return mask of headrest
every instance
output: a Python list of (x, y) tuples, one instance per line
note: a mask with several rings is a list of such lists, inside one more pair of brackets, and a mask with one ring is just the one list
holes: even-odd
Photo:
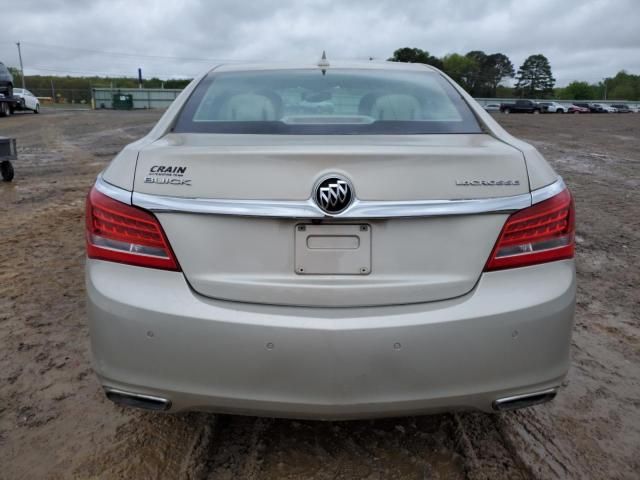
[(232, 95), (221, 107), (217, 114), (218, 120), (241, 121), (274, 121), (279, 119), (281, 115), (280, 108), (275, 99), (264, 94), (254, 93)]
[(377, 98), (374, 103), (371, 110), (371, 116), (379, 120), (386, 120), (407, 121), (416, 120), (421, 118), (421, 108), (420, 104), (416, 98), (407, 94), (388, 94)]

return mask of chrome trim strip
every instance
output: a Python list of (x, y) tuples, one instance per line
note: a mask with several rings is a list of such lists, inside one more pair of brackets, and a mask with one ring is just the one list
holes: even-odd
[(325, 216), (311, 200), (303, 201), (255, 200), (220, 199), (188, 198), (151, 195), (135, 192), (132, 196), (132, 204), (154, 212), (174, 212), (231, 215), (263, 217), (279, 217), (312, 218)]
[(121, 188), (111, 184), (105, 181), (102, 176), (102, 173), (100, 173), (97, 178), (95, 184), (96, 190), (113, 199), (126, 204), (131, 205), (132, 199), (132, 192)]
[[(514, 408), (518, 408), (543, 403), (552, 400), (557, 395), (558, 387), (549, 388), (549, 389), (501, 398), (495, 400), (492, 405), (495, 410), (500, 411), (508, 410)], [(520, 402), (526, 402), (528, 399), (532, 402), (528, 404), (516, 405)]]
[(151, 195), (135, 192), (132, 196), (132, 204), (154, 212), (172, 212), (195, 213), (260, 217), (310, 218), (343, 218), (356, 219), (418, 217), (473, 214), (480, 213), (510, 212), (531, 206), (531, 194), (524, 194), (515, 196), (480, 199), (458, 200), (392, 201), (362, 201), (355, 199), (350, 207), (342, 213), (335, 215), (326, 214), (310, 199), (302, 201), (207, 199), (197, 198), (186, 198)]
[(538, 203), (548, 199), (558, 194), (567, 188), (561, 176), (556, 181), (546, 186), (531, 192), (532, 204)]
[(525, 208), (545, 200), (563, 191), (566, 187), (561, 177), (551, 184), (528, 194), (480, 199), (447, 200), (397, 201), (361, 201), (356, 198), (347, 210), (337, 215), (326, 214), (310, 199), (301, 201), (214, 199), (162, 196), (133, 192), (117, 187), (105, 181), (100, 173), (96, 181), (96, 189), (102, 193), (121, 202), (134, 205), (155, 212), (174, 212), (262, 217), (303, 218), (347, 218), (351, 219), (419, 217), (507, 212), (511, 212)]
[(163, 407), (155, 410), (168, 410), (171, 406), (171, 401), (165, 398), (144, 394), (130, 392), (110, 387), (104, 387), (105, 393), (106, 394), (112, 393), (118, 395), (131, 398), (140, 400), (145, 401), (156, 402)]
[(531, 205), (531, 198), (529, 193), (515, 196), (480, 199), (452, 200), (395, 201), (360, 201), (356, 199), (350, 208), (336, 217), (363, 218), (426, 217), (431, 216), (460, 215), (486, 213), (509, 212), (525, 208)]

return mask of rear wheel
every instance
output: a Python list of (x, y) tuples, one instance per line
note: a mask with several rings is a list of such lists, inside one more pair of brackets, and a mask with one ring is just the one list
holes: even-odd
[(36, 104), (36, 105), (33, 111), (34, 114), (38, 114), (39, 112), (39, 108), (40, 110), (39, 104)]
[(557, 108), (556, 113), (562, 113), (560, 114), (564, 113), (564, 110), (562, 109), (558, 109)]
[(9, 115), (9, 107), (7, 102), (0, 102), (0, 117), (4, 117)]
[(2, 177), (3, 181), (10, 182), (14, 177), (14, 170), (12, 165), (10, 161), (6, 160), (1, 162), (0, 163), (0, 173)]
[(503, 113), (508, 114), (510, 113), (510, 108), (505, 108), (503, 111)]

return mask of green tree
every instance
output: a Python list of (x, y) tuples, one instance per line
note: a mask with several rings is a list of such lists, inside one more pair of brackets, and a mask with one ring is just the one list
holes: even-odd
[(528, 57), (518, 70), (516, 78), (516, 92), (522, 97), (527, 96), (533, 98), (543, 98), (552, 94), (555, 81), (552, 75), (551, 67), (547, 58), (541, 54), (536, 54)]
[(561, 88), (558, 96), (563, 99), (586, 100), (590, 100), (595, 99), (599, 96), (596, 90), (598, 88), (586, 82), (582, 81), (573, 81), (562, 89)]
[(444, 70), (450, 77), (464, 88), (468, 92), (470, 92), (473, 86), (474, 79), (476, 79), (479, 68), (477, 61), (472, 58), (454, 53), (445, 56), (443, 59), (443, 66)]
[(640, 100), (640, 75), (634, 75), (622, 70), (613, 77), (604, 79), (607, 89), (607, 98), (613, 100)]
[(491, 90), (491, 96), (495, 97), (497, 93), (497, 89), (501, 82), (506, 78), (512, 78), (515, 76), (515, 72), (513, 64), (507, 56), (501, 53), (495, 53), (487, 56), (487, 82), (489, 83)]
[(468, 76), (468, 92), (472, 95), (478, 97), (483, 97), (488, 95), (487, 86), (488, 68), (489, 70), (488, 57), (483, 51), (470, 51), (465, 56), (466, 58), (471, 59), (474, 63), (474, 68), (469, 67)]
[(470, 51), (465, 56), (475, 61), (477, 66), (476, 70), (472, 74), (469, 83), (469, 91), (473, 96), (480, 97), (495, 97), (498, 86), (504, 78), (514, 76), (515, 72), (512, 64), (507, 56), (501, 53), (495, 53), (487, 56), (483, 51)]
[(496, 94), (495, 96), (499, 98), (513, 98), (515, 95), (514, 89), (515, 88), (506, 86), (500, 85), (496, 88)]
[(21, 89), (22, 80), (22, 76), (19, 68), (15, 67), (7, 67), (13, 78), (13, 83), (14, 87), (18, 88), (19, 86)]
[(421, 63), (431, 65), (442, 70), (443, 66), (442, 61), (436, 57), (430, 55), (428, 51), (422, 50), (418, 48), (403, 47), (394, 51), (393, 56), (388, 59), (388, 61), (410, 63)]

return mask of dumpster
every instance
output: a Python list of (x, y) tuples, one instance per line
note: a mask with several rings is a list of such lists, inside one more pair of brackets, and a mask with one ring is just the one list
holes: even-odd
[(117, 93), (113, 95), (112, 101), (112, 105), (113, 109), (124, 110), (129, 110), (133, 108), (133, 96), (134, 95), (130, 94)]

